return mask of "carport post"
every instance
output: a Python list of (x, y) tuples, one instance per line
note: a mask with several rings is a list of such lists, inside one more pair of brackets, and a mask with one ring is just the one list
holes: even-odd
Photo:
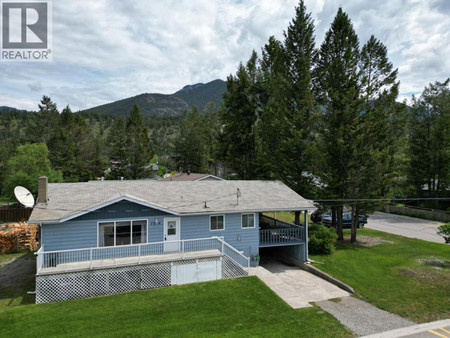
[(304, 218), (305, 238), (305, 262), (309, 261), (308, 260), (308, 210), (305, 210), (304, 213), (305, 217)]

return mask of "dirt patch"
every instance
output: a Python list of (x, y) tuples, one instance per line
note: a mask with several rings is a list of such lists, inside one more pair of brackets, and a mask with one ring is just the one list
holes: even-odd
[(26, 278), (34, 273), (35, 269), (36, 259), (32, 256), (27, 255), (20, 257), (15, 257), (10, 260), (2, 262), (2, 266), (0, 269), (0, 288), (17, 285), (22, 283)]
[(347, 244), (364, 247), (370, 247), (382, 244), (387, 244), (385, 243), (393, 244), (394, 242), (387, 240), (385, 240), (379, 237), (365, 236), (357, 236), (357, 240), (355, 243), (351, 243), (349, 238), (345, 238), (343, 241), (339, 241), (342, 243)]
[(433, 267), (434, 268), (439, 269), (446, 268), (450, 268), (450, 261), (433, 257), (429, 257), (429, 258), (418, 259), (417, 261), (421, 264)]

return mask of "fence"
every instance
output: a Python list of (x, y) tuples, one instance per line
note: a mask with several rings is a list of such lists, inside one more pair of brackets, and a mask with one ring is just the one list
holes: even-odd
[(33, 209), (31, 208), (19, 208), (15, 209), (5, 208), (0, 208), (0, 221), (5, 222), (13, 222), (28, 221), (29, 218)]
[(192, 257), (192, 254), (215, 250), (235, 261), (244, 268), (249, 268), (249, 259), (227, 243), (220, 237), (212, 237), (199, 239), (172, 241), (168, 241), (142, 244), (118, 246), (56, 251), (45, 251), (41, 249), (35, 254), (38, 256), (37, 263), (37, 275), (42, 271), (48, 273), (57, 273), (63, 271), (83, 270), (97, 268), (102, 268), (114, 266), (140, 264), (151, 261), (156, 259), (161, 260), (165, 257), (169, 259), (183, 259)]
[(445, 211), (433, 209), (428, 209), (416, 207), (400, 207), (389, 205), (385, 206), (385, 211), (389, 213), (393, 213), (403, 215), (417, 217), (443, 222), (450, 222), (450, 214)]

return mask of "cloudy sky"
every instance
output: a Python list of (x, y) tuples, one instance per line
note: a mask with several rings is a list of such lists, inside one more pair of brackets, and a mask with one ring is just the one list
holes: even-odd
[[(253, 48), (259, 52), (272, 34), (280, 40), (295, 12), (296, 0), (170, 0), (134, 1), (112, 0), (52, 1), (53, 29), (53, 61), (49, 63), (0, 63), (0, 104), (23, 109), (36, 110), (42, 95), (49, 95), (61, 108), (69, 104), (75, 110), (88, 108), (146, 92), (173, 93), (187, 84), (211, 81), (218, 78), (225, 80), (227, 75), (235, 72), (240, 61), (247, 61)], [(399, 101), (421, 91), (431, 82), (443, 81), (450, 76), (450, 0), (305, 0), (307, 8), (312, 14), (316, 28), (316, 46), (320, 45), (340, 5), (349, 14), (362, 46), (373, 33), (387, 46), (390, 59), (399, 70), (401, 84)]]

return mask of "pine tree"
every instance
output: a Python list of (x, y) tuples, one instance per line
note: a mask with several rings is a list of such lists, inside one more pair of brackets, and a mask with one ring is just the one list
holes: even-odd
[(230, 168), (234, 170), (240, 179), (254, 179), (257, 174), (256, 157), (257, 159), (256, 146), (256, 132), (255, 127), (257, 119), (258, 109), (258, 88), (257, 80), (258, 76), (257, 61), (257, 55), (254, 50), (245, 68), (241, 63), (235, 76), (231, 75), (227, 77), (227, 91), (224, 95), (224, 108), (220, 116), (222, 128), (219, 138), (219, 150), (220, 156)]
[(296, 8), (296, 14), (285, 33), (284, 49), (287, 66), (287, 82), (288, 114), (285, 120), (287, 124), (285, 128), (287, 131), (285, 157), (291, 160), (286, 162), (284, 176), (287, 184), (298, 193), (311, 196), (313, 190), (312, 177), (309, 173), (311, 158), (315, 156), (313, 154), (312, 129), (316, 103), (312, 89), (312, 62), (316, 53), (315, 49), (314, 26), (311, 16), (307, 11), (303, 0), (301, 0)]
[(35, 142), (43, 142), (47, 144), (52, 136), (55, 129), (58, 123), (58, 119), (59, 113), (56, 104), (51, 101), (50, 97), (44, 95), (39, 106), (39, 111), (37, 112), (35, 117), (27, 129), (27, 137), (30, 141)]
[(126, 171), (128, 163), (127, 148), (127, 135), (126, 124), (125, 120), (120, 116), (114, 123), (111, 128), (109, 133), (107, 142), (109, 146), (109, 151), (108, 153), (110, 162), (111, 170), (109, 177), (117, 180), (123, 177), (124, 179), (126, 176)]
[(419, 98), (414, 98), (410, 116), (409, 127), (409, 151), (410, 163), (408, 173), (409, 182), (414, 186), (417, 195), (423, 195), (424, 185), (427, 189), (429, 197), (441, 197), (442, 194), (450, 184), (450, 91), (449, 86), (450, 80), (448, 79), (442, 83), (437, 82), (426, 87)]
[[(346, 198), (346, 187), (349, 182), (349, 174), (348, 161), (354, 154), (354, 134), (361, 111), (361, 103), (359, 97), (359, 73), (358, 69), (359, 53), (359, 41), (348, 16), (340, 7), (336, 16), (327, 33), (316, 58), (314, 74), (314, 83), (318, 101), (324, 108), (324, 112), (321, 117), (320, 127), (322, 140), (320, 152), (323, 156), (321, 171), (321, 181), (326, 184), (325, 194), (329, 198)], [(342, 222), (342, 216), (343, 206), (333, 208), (337, 215), (337, 231), (339, 239), (343, 239)]]
[(128, 174), (130, 178), (137, 179), (146, 178), (149, 174), (149, 164), (154, 154), (150, 147), (150, 139), (147, 126), (144, 123), (142, 115), (139, 107), (136, 103), (131, 111), (130, 116), (128, 117), (126, 125), (127, 141)]

